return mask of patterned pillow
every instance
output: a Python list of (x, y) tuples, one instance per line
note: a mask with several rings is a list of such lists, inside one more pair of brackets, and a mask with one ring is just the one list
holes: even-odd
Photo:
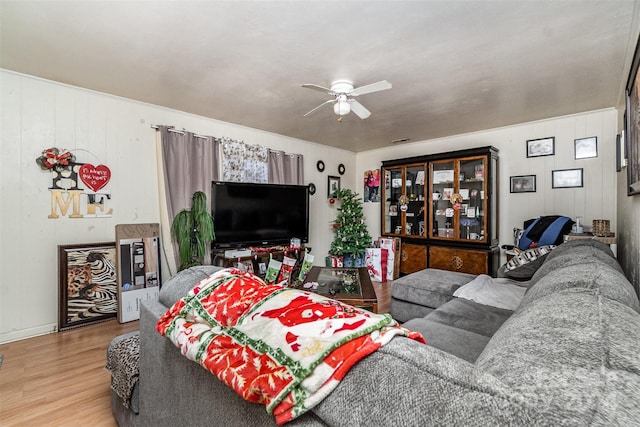
[(520, 253), (512, 258), (505, 266), (505, 272), (510, 271), (529, 263), (545, 255), (553, 250), (557, 246), (553, 245), (548, 245), (535, 248), (528, 249)]
[(548, 253), (544, 255), (535, 259), (535, 260), (509, 271), (505, 271), (506, 263), (502, 268), (502, 275), (507, 278), (518, 281), (523, 282), (527, 282), (531, 280), (533, 276), (543, 264), (549, 254)]

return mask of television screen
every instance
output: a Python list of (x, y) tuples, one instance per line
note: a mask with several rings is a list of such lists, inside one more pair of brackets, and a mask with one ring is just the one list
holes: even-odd
[(218, 248), (229, 247), (258, 246), (289, 244), (291, 238), (299, 238), (303, 244), (308, 242), (309, 226), (309, 195), (308, 186), (224, 182), (214, 181), (212, 185), (211, 203), (214, 220), (215, 239), (214, 246)]

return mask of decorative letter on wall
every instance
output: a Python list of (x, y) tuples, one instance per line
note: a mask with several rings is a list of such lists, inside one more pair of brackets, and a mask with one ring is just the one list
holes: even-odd
[[(83, 218), (112, 217), (113, 209), (106, 210), (105, 202), (111, 199), (110, 191), (103, 190), (111, 178), (111, 171), (106, 165), (95, 166), (91, 164), (76, 163), (74, 155), (69, 151), (53, 147), (43, 151), (40, 157), (35, 160), (40, 168), (50, 172), (52, 176), (52, 183), (49, 189), (51, 194), (51, 211), (47, 218), (56, 219), (61, 216), (67, 216), (70, 207), (72, 208), (68, 218)], [(82, 183), (90, 189), (85, 189), (78, 185)]]

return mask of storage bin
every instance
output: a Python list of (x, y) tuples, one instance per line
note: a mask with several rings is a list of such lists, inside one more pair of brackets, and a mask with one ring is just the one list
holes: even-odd
[(593, 220), (592, 227), (592, 231), (593, 235), (598, 236), (605, 237), (610, 235), (610, 222), (611, 221), (607, 220), (597, 219), (599, 220)]

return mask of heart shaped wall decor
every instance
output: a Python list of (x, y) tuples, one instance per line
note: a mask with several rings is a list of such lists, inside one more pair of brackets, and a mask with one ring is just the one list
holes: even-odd
[(103, 188), (109, 181), (111, 176), (111, 171), (107, 166), (103, 165), (95, 166), (91, 164), (82, 164), (78, 173), (81, 181), (94, 192), (96, 192)]

